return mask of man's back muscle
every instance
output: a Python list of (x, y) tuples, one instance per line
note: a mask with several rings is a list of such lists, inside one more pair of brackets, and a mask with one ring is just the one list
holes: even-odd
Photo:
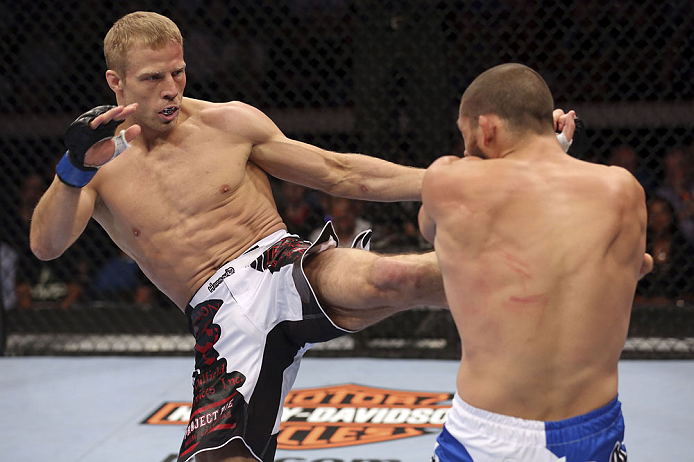
[(492, 411), (540, 420), (585, 412), (580, 406), (603, 405), (616, 394), (616, 363), (624, 341), (635, 283), (643, 251), (640, 240), (643, 236), (625, 201), (637, 202), (624, 196), (633, 186), (622, 172), (574, 160), (566, 156), (521, 161), (507, 159), (476, 161), (468, 159), (456, 161), (448, 168), (449, 184), (440, 185), (449, 195), (447, 210), (437, 216), (436, 245), (452, 312), (457, 321), (463, 344), (464, 352), (458, 384), (460, 393), (466, 401)]

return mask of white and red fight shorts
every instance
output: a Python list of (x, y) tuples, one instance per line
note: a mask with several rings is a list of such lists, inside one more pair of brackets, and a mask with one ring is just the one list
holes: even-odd
[(196, 339), (196, 360), (193, 381), (194, 394), (191, 416), (179, 454), (178, 462), (190, 461), (197, 453), (222, 447), (233, 439), (241, 439), (259, 461), (273, 461), (277, 443), (276, 439), (284, 400), (294, 383), (303, 354), (315, 343), (329, 340), (350, 332), (335, 325), (320, 306), (303, 270), (303, 260), (308, 255), (337, 246), (337, 237), (329, 222), (313, 244), (285, 231), (278, 231), (258, 242), (238, 258), (222, 266), (196, 293), (186, 310), (189, 322), (189, 329)]

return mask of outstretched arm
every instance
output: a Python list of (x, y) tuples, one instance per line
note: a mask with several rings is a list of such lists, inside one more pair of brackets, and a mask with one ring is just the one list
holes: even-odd
[(268, 173), (280, 179), (321, 190), (333, 195), (355, 199), (389, 202), (421, 199), (421, 187), (424, 170), (395, 164), (378, 158), (359, 154), (345, 154), (328, 151), (312, 145), (287, 138), (271, 120), (260, 111), (248, 105), (236, 103), (236, 116), (228, 123), (251, 139), (253, 145), (251, 150), (250, 159)]

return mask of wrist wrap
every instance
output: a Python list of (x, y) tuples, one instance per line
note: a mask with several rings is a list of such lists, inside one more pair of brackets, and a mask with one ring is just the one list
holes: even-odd
[(97, 173), (97, 168), (88, 168), (90, 169), (76, 167), (69, 158), (69, 151), (67, 151), (56, 166), (56, 172), (59, 179), (65, 184), (72, 187), (80, 188), (86, 185), (93, 177)]
[[(86, 185), (97, 172), (98, 167), (85, 165), (85, 156), (87, 151), (96, 143), (103, 140), (112, 138), (117, 127), (122, 121), (112, 120), (93, 129), (89, 125), (95, 118), (115, 107), (111, 105), (103, 105), (94, 108), (79, 116), (68, 128), (65, 133), (65, 143), (68, 149), (57, 165), (56, 170), (59, 179), (64, 183), (70, 186), (80, 188)], [(115, 142), (115, 151), (113, 158), (129, 146), (122, 132)]]

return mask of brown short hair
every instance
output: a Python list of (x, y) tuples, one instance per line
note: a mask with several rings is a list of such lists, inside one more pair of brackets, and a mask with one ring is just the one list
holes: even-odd
[(530, 130), (539, 134), (543, 134), (553, 130), (553, 119), (552, 115), (554, 104), (551, 93), (546, 83), (538, 73), (526, 66), (519, 64), (504, 64), (492, 68), (482, 73), (471, 83), (462, 96), (460, 108), (460, 116), (470, 118), (475, 125), (479, 116), (487, 114), (495, 114), (505, 121), (511, 130), (522, 132)]
[(104, 54), (107, 67), (124, 78), (127, 64), (126, 59), (127, 52), (133, 44), (138, 44), (155, 47), (163, 46), (168, 42), (174, 42), (182, 46), (183, 40), (179, 29), (173, 21), (162, 15), (152, 12), (137, 11), (126, 15), (116, 21), (106, 35), (104, 41)]

